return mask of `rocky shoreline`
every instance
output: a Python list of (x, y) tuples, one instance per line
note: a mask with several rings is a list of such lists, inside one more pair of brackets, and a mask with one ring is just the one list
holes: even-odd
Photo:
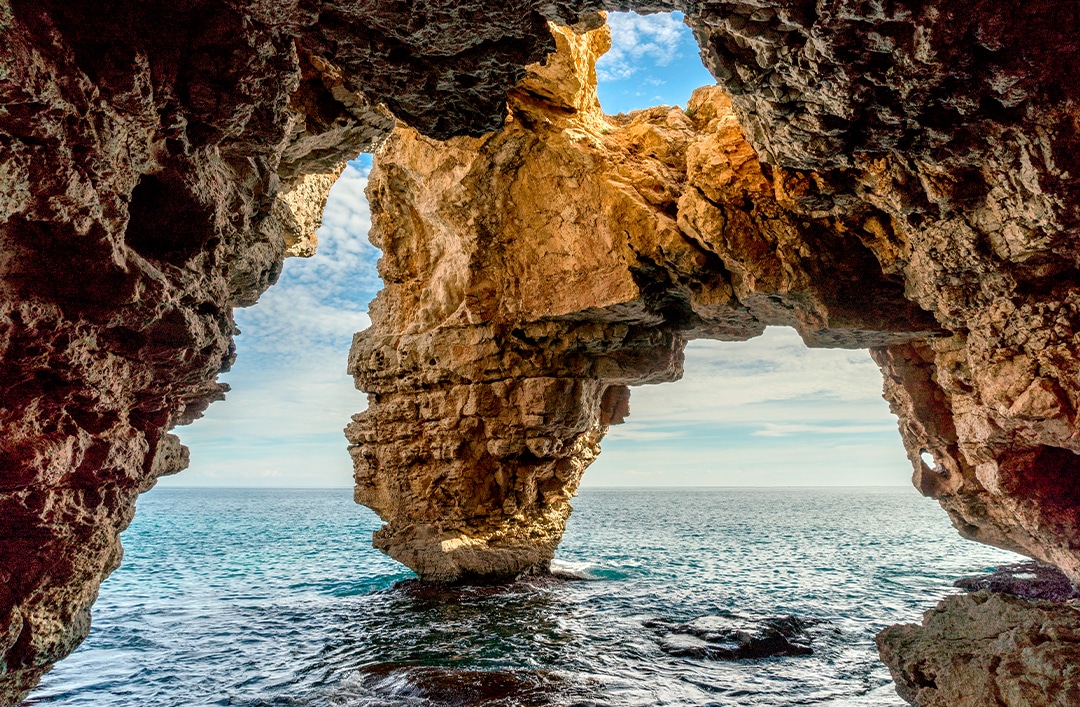
[(883, 661), (890, 667), (899, 695), (916, 707), (1024, 707), (1032, 705), (1080, 705), (1080, 675), (1075, 667), (1080, 664), (1080, 604), (1075, 587), (1059, 569), (1035, 562), (1026, 562), (1000, 566), (988, 575), (957, 580), (956, 585), (970, 593), (950, 596), (925, 613), (922, 623), (891, 626), (877, 635), (876, 642)]

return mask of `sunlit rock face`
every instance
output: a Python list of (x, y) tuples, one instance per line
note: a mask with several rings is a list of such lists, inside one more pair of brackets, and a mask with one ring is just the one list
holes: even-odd
[[(929, 124), (925, 141), (878, 136), (855, 147), (849, 120), (846, 153), (778, 153), (763, 142), (756, 153), (737, 120), (752, 100), (741, 90), (756, 85), (755, 101), (781, 101), (760, 82), (777, 80), (802, 53), (776, 54), (775, 72), (757, 75), (719, 49), (716, 26), (707, 43), (739, 73), (734, 111), (719, 88), (697, 93), (686, 111), (659, 108), (622, 118), (605, 118), (597, 106), (589, 72), (603, 41), (559, 30), (560, 55), (539, 66), (510, 95), (508, 127), (496, 134), (440, 143), (401, 127), (379, 156), (370, 194), (387, 287), (374, 308), (374, 326), (354, 346), (352, 365), (361, 387), (374, 393), (372, 410), (350, 429), (358, 471), (358, 497), (391, 519), (378, 544), (403, 558), (421, 556), (418, 546), (464, 548), (468, 522), (489, 524), (494, 516), (545, 515), (577, 484), (574, 476), (546, 498), (479, 448), (451, 463), (453, 443), (424, 441), (419, 420), (441, 421), (436, 434), (485, 444), (507, 432), (455, 426), (491, 418), (461, 399), (417, 416), (399, 400), (456, 385), (552, 376), (622, 385), (658, 381), (656, 369), (679, 375), (667, 348), (691, 337), (747, 338), (767, 324), (792, 324), (811, 346), (874, 347), (921, 492), (939, 498), (964, 535), (1058, 564), (1077, 579), (1074, 475), (1079, 447), (1075, 432), (1076, 250), (1072, 247), (1076, 202), (1068, 165), (1073, 112), (1040, 107), (1029, 89), (1024, 116), (1007, 121), (981, 98), (955, 129), (967, 137), (946, 143)], [(640, 326), (675, 337), (641, 359), (645, 373), (638, 377), (619, 364), (609, 376), (594, 367), (610, 358), (609, 334), (589, 354), (570, 344), (573, 365), (550, 360), (562, 330), (583, 324)], [(931, 102), (946, 99), (932, 61), (919, 75), (889, 78)], [(934, 22), (909, 37), (927, 63), (935, 41), (956, 37)], [(761, 9), (750, 18), (734, 13), (721, 24), (760, 29), (784, 15)], [(948, 94), (952, 102), (1001, 87), (973, 82)], [(563, 430), (558, 450), (570, 449), (588, 424), (578, 421)], [(810, 103), (811, 91), (785, 115), (836, 108), (837, 102)], [(432, 480), (453, 468), (437, 493), (449, 495), (453, 514), (433, 502)], [(548, 438), (550, 430), (518, 420), (514, 436)], [(1028, 71), (1025, 85), (1047, 87), (1060, 83), (1047, 66), (1045, 77)], [(439, 559), (430, 577), (455, 578), (460, 573)], [(1033, 18), (1032, 36), (1057, 39), (1043, 20)], [(985, 74), (979, 52), (956, 65)], [(854, 19), (817, 19), (837, 34)], [(543, 322), (546, 334), (532, 337), (523, 325)], [(914, 130), (914, 116), (886, 120)], [(468, 557), (477, 558), (483, 545), (468, 541)], [(906, 22), (930, 22), (931, 15), (904, 15)], [(1050, 120), (1055, 138), (1037, 138)], [(814, 158), (819, 171), (795, 169)], [(701, 34), (706, 12), (691, 20)], [(773, 109), (760, 106), (751, 126)], [(489, 527), (477, 536), (506, 537)], [(392, 419), (398, 432), (382, 434)], [(433, 554), (444, 559), (464, 549)]]
[[(607, 427), (625, 416), (629, 385), (669, 381), (681, 376), (682, 348), (689, 338), (748, 339), (772, 324), (794, 325), (812, 345), (863, 347), (905, 342), (939, 330), (932, 316), (903, 297), (902, 278), (882, 271), (873, 250), (888, 248), (880, 233), (862, 233), (830, 213), (810, 213), (798, 175), (774, 185), (744, 138), (725, 94), (718, 87), (698, 90), (686, 110), (662, 107), (615, 118), (604, 116), (596, 99), (594, 63), (610, 43), (607, 27), (591, 31), (555, 28), (558, 53), (530, 68), (528, 77), (511, 92), (506, 128), (489, 136), (440, 142), (401, 126), (378, 153), (367, 191), (372, 208), (372, 242), (384, 251), (379, 270), (387, 286), (371, 307), (372, 327), (355, 339), (349, 363), (360, 388), (371, 393), (369, 407), (347, 429), (356, 468), (356, 499), (377, 511), (388, 524), (376, 534), (375, 544), (429, 580), (503, 579), (546, 569), (564, 529), (575, 490)], [(869, 209), (852, 207), (841, 214), (848, 219)]]
[[(510, 95), (507, 127), (488, 136), (438, 142), (401, 126), (377, 158), (369, 193), (374, 219), (373, 241), (387, 252), (380, 270), (388, 286), (373, 307), (373, 327), (356, 338), (350, 362), (359, 387), (372, 393), (370, 408), (347, 431), (356, 467), (356, 499), (374, 508), (388, 524), (376, 536), (376, 545), (415, 569), (423, 578), (499, 579), (547, 567), (571, 508), (567, 504), (608, 425), (627, 411), (624, 386), (674, 379), (687, 338), (747, 339), (769, 323), (795, 326), (810, 346), (871, 347), (885, 375), (885, 394), (899, 420), (916, 487), (939, 500), (965, 536), (1058, 564), (1075, 580), (1080, 577), (1077, 532), (1077, 257), (1073, 102), (1040, 50), (1029, 52), (1019, 111), (1003, 114), (993, 103), (1011, 63), (987, 69), (981, 50), (942, 27), (936, 14), (904, 17), (922, 31), (889, 29), (917, 43), (925, 68), (897, 85), (916, 96), (913, 104), (889, 104), (870, 114), (871, 102), (831, 125), (842, 146), (773, 143), (760, 122), (776, 107), (757, 105), (771, 95), (760, 82), (756, 94), (735, 86), (734, 108), (720, 88), (698, 91), (685, 111), (659, 108), (616, 118), (602, 116), (593, 94), (590, 71), (604, 34), (555, 30), (561, 53), (536, 67)], [(950, 69), (931, 61), (933, 38), (951, 37), (975, 54), (958, 58), (961, 48), (939, 51), (972, 83), (957, 85), (941, 73)], [(882, 653), (895, 672), (904, 661), (918, 660), (919, 642), (900, 642)], [(1038, 17), (1029, 26), (1034, 41), (1063, 39)], [(940, 102), (950, 100), (952, 133), (942, 134)], [(785, 115), (794, 126), (802, 112), (822, 109), (794, 104)], [(1074, 61), (1073, 45), (1062, 43), (1063, 67)], [(778, 134), (795, 135), (791, 124), (774, 126)]]

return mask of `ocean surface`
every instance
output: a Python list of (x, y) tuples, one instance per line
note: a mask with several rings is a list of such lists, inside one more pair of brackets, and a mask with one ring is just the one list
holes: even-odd
[[(980, 573), (1017, 556), (960, 539), (938, 506), (909, 488), (806, 488), (758, 489), (711, 488), (582, 489), (555, 566), (581, 580), (533, 579), (505, 587), (431, 589), (409, 582), (412, 573), (370, 547), (370, 533), (380, 525), (373, 513), (352, 503), (350, 490), (155, 489), (141, 497), (135, 522), (124, 534), (125, 563), (102, 586), (89, 639), (47, 676), (25, 704), (103, 707), (183, 707), (204, 705), (368, 707), (758, 705), (900, 706), (886, 668), (878, 662), (872, 636), (888, 623), (916, 621), (963, 575)], [(788, 614), (816, 624), (808, 632), (814, 654), (735, 661), (682, 657), (665, 652), (665, 627), (710, 616), (749, 621)]]

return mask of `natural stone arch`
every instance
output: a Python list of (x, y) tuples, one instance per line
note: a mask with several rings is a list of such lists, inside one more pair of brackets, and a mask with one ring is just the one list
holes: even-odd
[(661, 107), (619, 117), (604, 116), (596, 96), (595, 61), (611, 42), (606, 26), (592, 31), (552, 28), (559, 50), (542, 65), (530, 65), (528, 77), (511, 92), (506, 128), (489, 136), (436, 141), (401, 126), (378, 154), (368, 190), (373, 216), (372, 241), (386, 253), (379, 267), (387, 286), (372, 306), (372, 327), (356, 337), (349, 365), (371, 403), (347, 430), (356, 466), (356, 499), (377, 511), (388, 524), (375, 537), (376, 545), (431, 580), (500, 579), (547, 569), (570, 512), (569, 503), (608, 426), (627, 414), (628, 386), (680, 378), (683, 346), (692, 338), (743, 340), (759, 335), (769, 324), (795, 326), (811, 345), (867, 348), (903, 344), (940, 331), (934, 318), (904, 297), (901, 277), (885, 273), (874, 254), (891, 247), (882, 227), (889, 217), (866, 203), (817, 214), (820, 176), (763, 169), (720, 88), (699, 88), (686, 109)]
[[(232, 307), (250, 303), (274, 280), (286, 251), (309, 251), (304, 238), (339, 161), (379, 141), (391, 124), (378, 102), (434, 138), (485, 134), (503, 125), (505, 92), (553, 48), (544, 20), (595, 28), (601, 3), (516, 0), (494, 6), (446, 0), (412, 3), (293, 2), (273, 0), (150, 2), (110, 7), (56, 0), (0, 0), (0, 178), (0, 388), (1, 556), (8, 573), (0, 587), (0, 701), (12, 702), (84, 637), (97, 586), (120, 559), (119, 533), (131, 518), (138, 493), (186, 464), (186, 452), (168, 430), (191, 419), (224, 392), (215, 377), (231, 361)], [(939, 492), (966, 532), (1052, 559), (1076, 574), (1074, 469), (1076, 390), (1076, 143), (1077, 6), (1052, 0), (1012, 7), (980, 2), (861, 3), (779, 0), (764, 8), (760, 2), (611, 2), (606, 9), (683, 10), (750, 140), (766, 164), (820, 171), (796, 200), (811, 213), (869, 203), (890, 217), (863, 228), (889, 248), (875, 255), (888, 275), (903, 273), (904, 291), (955, 335), (923, 348), (890, 350), (888, 365), (910, 450), (933, 448), (949, 474), (940, 478), (917, 466), (919, 486)], [(682, 302), (659, 299), (649, 314), (656, 346), (676, 346)], [(166, 228), (166, 242), (128, 231), (133, 204), (136, 227), (155, 228), (157, 209), (183, 208), (191, 239)], [(640, 344), (606, 358), (632, 368)], [(595, 338), (584, 327), (576, 339), (590, 355)]]
[[(360, 388), (370, 393), (370, 407), (347, 428), (356, 467), (356, 497), (387, 521), (374, 543), (430, 580), (497, 579), (547, 568), (570, 511), (568, 503), (605, 430), (625, 414), (628, 385), (676, 379), (681, 373), (681, 347), (691, 338), (746, 339), (772, 323), (794, 326), (810, 346), (869, 347), (885, 373), (885, 394), (898, 416), (918, 490), (940, 499), (963, 535), (1078, 570), (1067, 518), (1048, 524), (1046, 508), (1068, 506), (1075, 456), (1066, 437), (1030, 420), (1069, 409), (1055, 381), (1001, 372), (1001, 364), (973, 349), (987, 332), (965, 333), (984, 313), (962, 309), (969, 292), (924, 289), (926, 278), (956, 278), (964, 269), (988, 272), (995, 258), (967, 252), (965, 262), (935, 263), (935, 252), (961, 252), (970, 232), (948, 212), (911, 218), (911, 180), (929, 184), (936, 172), (888, 157), (864, 158), (856, 169), (814, 173), (760, 163), (721, 88), (699, 89), (685, 110), (664, 107), (607, 118), (596, 100), (593, 64), (608, 42), (606, 30), (553, 28), (559, 50), (510, 93), (507, 126), (497, 134), (438, 142), (401, 126), (378, 155), (369, 190), (373, 216), (372, 240), (387, 253), (380, 266), (386, 285), (372, 308), (373, 327), (356, 337), (349, 363)], [(1003, 474), (1023, 501), (994, 504), (991, 478)], [(1018, 450), (1008, 436), (1043, 440), (1040, 448)], [(975, 430), (981, 425), (1003, 430), (998, 445)], [(1008, 412), (991, 400), (1013, 386)], [(994, 213), (1002, 204), (990, 199), (982, 208)]]

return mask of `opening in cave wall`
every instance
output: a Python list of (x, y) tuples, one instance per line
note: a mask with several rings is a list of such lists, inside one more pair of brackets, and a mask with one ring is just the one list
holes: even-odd
[(683, 14), (678, 12), (641, 15), (631, 12), (608, 13), (608, 22), (612, 36), (612, 48), (597, 61), (598, 94), (605, 113), (612, 114), (642, 109), (658, 105), (678, 105), (685, 107), (692, 90), (716, 82), (704, 66), (699, 56), (699, 49), (690, 30), (683, 22)]
[(897, 423), (881, 394), (881, 372), (865, 350), (807, 348), (793, 328), (769, 327), (763, 335), (745, 342), (692, 341), (687, 347), (684, 378), (674, 383), (632, 388), (631, 413), (624, 424), (612, 427), (602, 444), (604, 450), (585, 475), (583, 486), (910, 486), (910, 466), (897, 431)]
[(344, 453), (340, 429), (350, 416), (365, 406), (365, 396), (355, 390), (344, 368), (353, 333), (368, 327), (367, 305), (382, 286), (375, 265), (380, 253), (366, 238), (371, 221), (364, 192), (372, 157), (366, 154), (349, 163), (330, 192), (323, 217), (316, 254), (309, 258), (286, 258), (279, 281), (264, 294), (256, 305), (234, 311), (240, 335), (236, 337), (237, 359), (231, 370), (220, 378), (232, 387), (227, 401), (210, 407), (203, 418), (176, 431), (191, 450), (192, 465), (181, 474), (161, 479), (161, 486), (221, 486), (350, 487), (352, 475), (348, 455)]

